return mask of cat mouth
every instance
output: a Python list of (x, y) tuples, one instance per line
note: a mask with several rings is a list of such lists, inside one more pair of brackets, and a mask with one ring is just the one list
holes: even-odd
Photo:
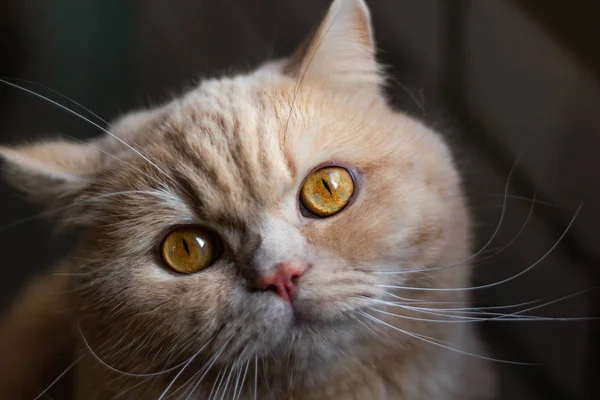
[(292, 314), (292, 319), (291, 324), (292, 328), (297, 327), (314, 324), (316, 322), (315, 319), (309, 316), (304, 313), (299, 312), (295, 306), (291, 304)]
[(275, 299), (276, 302), (280, 302), (279, 306), (283, 308), (285, 314), (287, 314), (286, 318), (288, 319), (287, 325), (290, 330), (299, 329), (310, 327), (314, 329), (314, 326), (323, 325), (324, 321), (319, 318), (318, 312), (314, 312), (312, 305), (308, 306), (305, 302), (300, 299), (296, 299), (292, 301), (287, 301), (279, 299)]
[(313, 304), (309, 307), (302, 305), (292, 303), (290, 306), (291, 314), (290, 329), (299, 329), (304, 330), (308, 328), (313, 331), (323, 328), (324, 329), (344, 325), (352, 321), (351, 313), (349, 312), (338, 315), (335, 317), (327, 316), (315, 309)]
[(287, 300), (285, 306), (286, 312), (290, 314), (290, 318), (289, 325), (291, 329), (298, 327), (313, 324), (316, 322), (316, 319), (308, 313), (302, 311), (300, 306), (299, 308), (296, 301), (289, 302)]

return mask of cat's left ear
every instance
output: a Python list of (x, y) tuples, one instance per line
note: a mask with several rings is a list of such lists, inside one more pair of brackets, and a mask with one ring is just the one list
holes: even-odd
[(369, 9), (363, 0), (334, 0), (329, 9), (324, 19), (317, 29), (297, 51), (288, 62), (285, 72), (304, 81), (315, 81), (320, 84), (330, 86), (334, 89), (357, 92), (373, 96), (380, 96), (383, 77), (375, 56), (375, 44)]
[(53, 140), (26, 145), (11, 147), (0, 146), (0, 159), (5, 177), (10, 184), (27, 195), (30, 200), (51, 207), (67, 204), (78, 194), (89, 185), (90, 177), (101, 165), (101, 155), (99, 150), (89, 145), (62, 140)]

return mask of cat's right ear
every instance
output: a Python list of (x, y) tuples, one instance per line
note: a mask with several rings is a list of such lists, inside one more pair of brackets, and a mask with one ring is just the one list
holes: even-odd
[(78, 143), (61, 140), (53, 140), (33, 144), (10, 147), (0, 146), (0, 160), (2, 160), (2, 169), (8, 182), (17, 189), (27, 195), (30, 200), (51, 207), (68, 203), (89, 185), (91, 175), (100, 168), (102, 162), (101, 154), (98, 149), (84, 143)]
[(373, 99), (380, 97), (383, 77), (375, 56), (376, 49), (370, 13), (364, 0), (334, 0), (331, 5), (326, 15), (314, 34), (309, 36), (285, 65), (284, 72), (300, 81), (311, 82), (337, 90), (361, 94), (361, 96)]

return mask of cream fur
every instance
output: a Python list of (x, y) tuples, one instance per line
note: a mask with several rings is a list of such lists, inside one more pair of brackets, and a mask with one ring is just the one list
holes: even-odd
[[(458, 176), (449, 149), (438, 134), (417, 121), (389, 108), (381, 93), (382, 76), (374, 58), (375, 49), (368, 9), (362, 0), (336, 0), (313, 39), (289, 60), (269, 63), (249, 74), (208, 81), (163, 107), (126, 115), (112, 131), (120, 141), (106, 134), (88, 146), (58, 142), (14, 149), (0, 148), (16, 184), (50, 206), (71, 204), (62, 210), (66, 219), (86, 230), (72, 261), (62, 263), (64, 291), (52, 295), (35, 284), (23, 297), (32, 307), (18, 305), (0, 329), (0, 349), (11, 345), (10, 360), (28, 350), (12, 331), (23, 325), (29, 335), (43, 334), (43, 327), (15, 324), (44, 310), (55, 316), (55, 304), (66, 305), (70, 316), (59, 321), (77, 339), (56, 343), (57, 349), (75, 350), (84, 356), (75, 366), (74, 398), (80, 400), (107, 399), (122, 393), (121, 399), (159, 398), (182, 370), (167, 394), (204, 400), (221, 379), (220, 394), (232, 399), (237, 371), (248, 376), (234, 393), (243, 399), (261, 398), (294, 399), (488, 399), (494, 391), (489, 363), (421, 340), (411, 334), (446, 342), (463, 351), (485, 355), (471, 324), (426, 322), (410, 318), (436, 318), (390, 305), (395, 295), (425, 301), (469, 302), (463, 291), (393, 289), (388, 286), (424, 288), (457, 288), (469, 286), (470, 224)], [(168, 230), (182, 223), (200, 224), (215, 230), (227, 245), (223, 257), (209, 269), (193, 275), (175, 275), (156, 258), (157, 245)], [(353, 171), (357, 188), (352, 204), (332, 218), (307, 219), (298, 208), (298, 191), (305, 177), (318, 166), (328, 164), (341, 165)], [(294, 309), (271, 293), (249, 290), (251, 281), (271, 271), (276, 263), (297, 258), (313, 266), (301, 277)], [(40, 391), (47, 376), (26, 365), (14, 373)], [(156, 376), (134, 377), (115, 370), (139, 373), (170, 371)], [(201, 382), (195, 374), (218, 357)], [(7, 393), (8, 384), (0, 379), (0, 394)], [(57, 375), (65, 365), (52, 365), (52, 374)], [(59, 295), (59, 301), (44, 302), (39, 299)], [(31, 187), (58, 188), (41, 193)], [(432, 267), (426, 274), (413, 271)]]

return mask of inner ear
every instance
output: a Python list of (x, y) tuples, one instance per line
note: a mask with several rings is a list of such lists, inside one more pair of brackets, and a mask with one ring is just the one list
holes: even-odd
[(335, 0), (331, 5), (324, 19), (315, 31), (306, 39), (289, 60), (284, 70), (289, 75), (308, 81), (317, 81), (321, 84), (344, 90), (379, 92), (382, 79), (375, 55), (375, 44), (369, 9), (363, 0)]
[(101, 159), (99, 150), (89, 145), (61, 140), (54, 140), (28, 145), (12, 147), (0, 147), (0, 156), (3, 160), (3, 172), (9, 183), (19, 190), (25, 193), (33, 201), (43, 203), (54, 203), (58, 201), (64, 201), (82, 190), (88, 185), (90, 176), (101, 166)]
[(82, 176), (94, 171), (99, 160), (98, 151), (87, 145), (61, 140), (55, 140), (28, 145), (13, 147), (0, 147), (0, 155), (12, 166), (20, 169), (24, 173), (29, 173), (48, 177), (55, 180), (75, 181), (81, 179)]

